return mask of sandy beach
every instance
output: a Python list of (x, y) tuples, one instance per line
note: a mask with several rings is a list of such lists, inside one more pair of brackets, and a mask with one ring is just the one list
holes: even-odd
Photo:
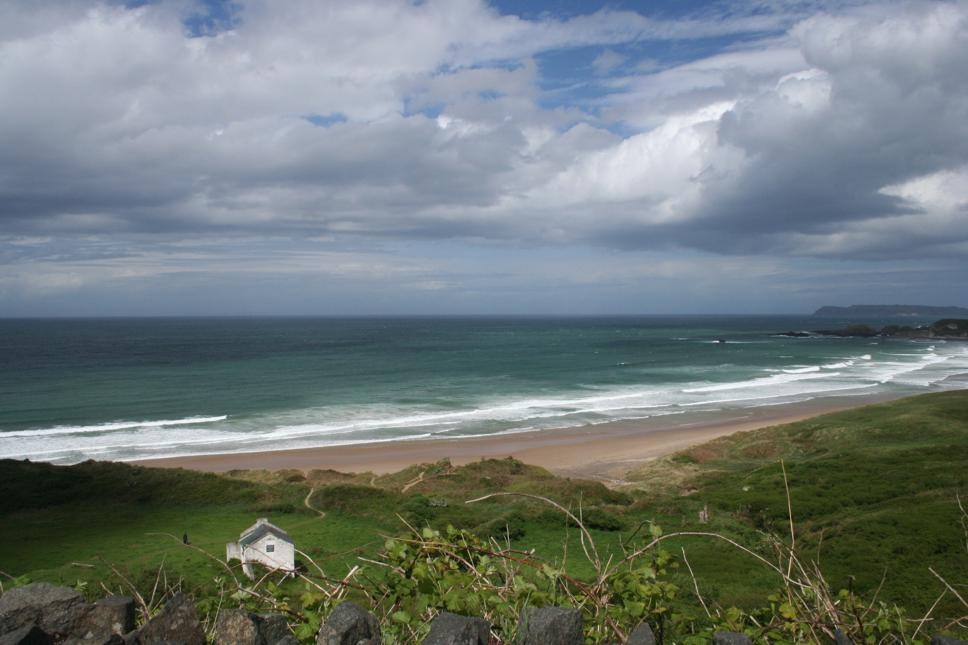
[(331, 469), (343, 472), (369, 472), (380, 474), (398, 471), (410, 465), (434, 462), (445, 458), (458, 465), (485, 458), (513, 457), (527, 463), (541, 466), (561, 475), (620, 481), (629, 470), (642, 463), (729, 434), (798, 421), (825, 413), (858, 407), (876, 402), (886, 397), (854, 396), (820, 399), (803, 403), (689, 415), (680, 415), (561, 429), (467, 438), (385, 442), (265, 452), (204, 455), (137, 461), (142, 465), (184, 468), (203, 471), (222, 472), (238, 469), (300, 469)]

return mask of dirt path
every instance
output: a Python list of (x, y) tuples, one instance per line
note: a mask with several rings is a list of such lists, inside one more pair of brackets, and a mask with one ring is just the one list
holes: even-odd
[(404, 485), (401, 490), (401, 493), (405, 493), (414, 486), (424, 481), (424, 476), (427, 471), (421, 471), (416, 478)]
[(305, 497), (303, 501), (304, 506), (308, 509), (318, 514), (320, 518), (325, 518), (326, 513), (317, 509), (310, 504), (310, 500), (312, 496), (316, 491), (316, 487), (312, 487)]

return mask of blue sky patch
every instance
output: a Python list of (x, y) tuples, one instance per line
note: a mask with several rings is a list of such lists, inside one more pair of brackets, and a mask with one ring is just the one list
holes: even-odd
[(319, 127), (328, 127), (337, 124), (346, 122), (348, 120), (345, 114), (339, 113), (331, 113), (326, 115), (314, 114), (303, 115), (303, 119)]

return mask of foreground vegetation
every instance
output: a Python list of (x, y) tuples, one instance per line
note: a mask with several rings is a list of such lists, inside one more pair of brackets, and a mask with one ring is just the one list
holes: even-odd
[[(287, 612), (300, 637), (309, 640), (321, 617), (340, 599), (354, 596), (383, 616), (391, 642), (416, 642), (431, 614), (444, 609), (487, 616), (498, 638), (510, 638), (521, 605), (554, 603), (582, 607), (589, 642), (619, 641), (640, 619), (648, 619), (665, 642), (701, 642), (716, 628), (738, 629), (771, 642), (823, 641), (839, 629), (858, 642), (918, 641), (935, 632), (967, 634), (968, 518), (961, 504), (968, 481), (968, 390), (897, 401), (722, 439), (647, 465), (629, 476), (629, 486), (614, 491), (597, 482), (563, 479), (513, 460), (488, 460), (457, 468), (445, 462), (414, 467), (391, 476), (345, 475), (328, 471), (238, 472), (227, 476), (90, 462), (67, 468), (13, 461), (0, 461), (0, 522), (26, 539), (10, 540), (0, 554), (0, 581), (6, 587), (35, 579), (70, 584), (96, 597), (106, 590), (139, 594), (146, 614), (157, 608), (166, 589), (181, 589), (195, 597), (212, 622), (219, 607), (241, 605)], [(225, 546), (257, 516), (266, 516), (292, 534), (307, 569), (292, 581), (270, 574), (253, 584), (221, 562)]]

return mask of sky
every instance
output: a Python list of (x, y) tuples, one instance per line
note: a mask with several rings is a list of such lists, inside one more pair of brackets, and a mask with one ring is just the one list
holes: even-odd
[(808, 313), (823, 304), (968, 304), (968, 1), (868, 2), (857, 0), (662, 0), (653, 2), (426, 0), (158, 0), (154, 1), (6, 0), (0, 3), (0, 316)]

